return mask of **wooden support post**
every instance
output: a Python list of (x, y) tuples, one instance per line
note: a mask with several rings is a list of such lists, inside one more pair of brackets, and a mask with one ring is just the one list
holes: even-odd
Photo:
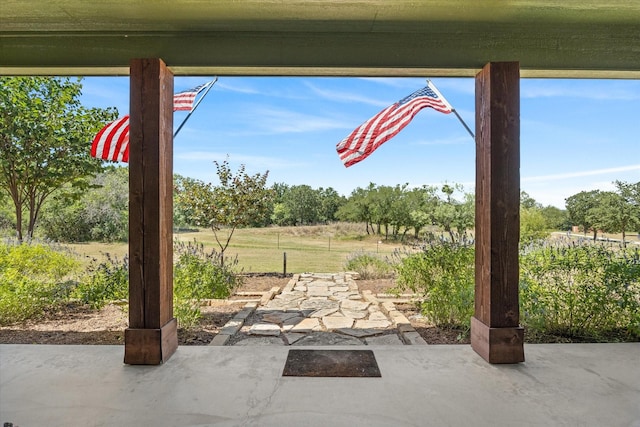
[(519, 66), (518, 62), (488, 63), (476, 77), (476, 215), (475, 314), (471, 322), (471, 344), (473, 349), (490, 363), (516, 363), (524, 361), (524, 330), (519, 325), (519, 270), (518, 247), (519, 242), (520, 158), (520, 119)]
[(173, 74), (160, 59), (133, 59), (130, 65), (130, 144), (129, 171), (129, 248), (130, 262), (129, 285), (129, 327), (125, 332), (125, 363), (151, 365), (163, 363), (177, 350), (177, 323), (173, 315), (173, 250), (172, 246), (173, 162)]

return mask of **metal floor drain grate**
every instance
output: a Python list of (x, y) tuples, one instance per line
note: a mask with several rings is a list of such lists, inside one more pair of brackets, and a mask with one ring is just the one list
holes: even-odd
[(289, 350), (289, 351), (282, 376), (315, 377), (382, 377), (372, 350)]

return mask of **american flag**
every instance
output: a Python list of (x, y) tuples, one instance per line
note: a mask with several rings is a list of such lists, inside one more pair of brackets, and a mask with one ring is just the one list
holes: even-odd
[(406, 126), (421, 109), (429, 107), (446, 114), (450, 113), (454, 110), (429, 80), (427, 86), (417, 91), (386, 108), (362, 124), (336, 146), (338, 154), (346, 168), (363, 160), (367, 157), (381, 145), (396, 135)]
[[(93, 140), (91, 150), (91, 156), (105, 160), (111, 161), (128, 162), (129, 154), (129, 115), (128, 115), (108, 124), (100, 130)], [(189, 90), (178, 93), (174, 95), (173, 111), (191, 111), (196, 97), (199, 93), (215, 82), (211, 81)]]
[(205, 89), (210, 85), (214, 83), (211, 81), (191, 89), (178, 93), (174, 95), (174, 111), (191, 111), (196, 97), (199, 93)]

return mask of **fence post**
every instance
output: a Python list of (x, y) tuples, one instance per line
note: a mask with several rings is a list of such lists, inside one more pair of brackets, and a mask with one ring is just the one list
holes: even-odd
[(286, 252), (283, 252), (283, 277), (286, 277), (286, 272), (287, 268), (286, 266), (287, 262), (286, 257)]

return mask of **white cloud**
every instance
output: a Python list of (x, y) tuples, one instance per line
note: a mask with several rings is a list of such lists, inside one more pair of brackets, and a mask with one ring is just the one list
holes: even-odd
[(574, 98), (597, 100), (616, 100), (627, 101), (640, 99), (640, 86), (629, 85), (624, 82), (615, 82), (589, 81), (591, 88), (577, 87), (574, 85), (568, 86), (568, 82), (560, 80), (561, 81), (545, 81), (541, 82), (527, 81), (521, 85), (521, 98), (538, 98), (551, 97)]
[[(445, 98), (447, 98), (447, 93), (455, 92), (475, 96), (475, 80), (471, 78), (438, 78), (431, 79), (433, 84), (437, 87)], [(427, 84), (427, 78), (395, 78), (373, 77), (362, 77), (361, 80), (377, 83), (392, 87), (412, 90), (416, 90)]]
[[(640, 173), (635, 173), (640, 170), (640, 165), (628, 165), (619, 167), (581, 171), (522, 178), (522, 183), (521, 188), (537, 201), (544, 205), (551, 205), (563, 209), (565, 208), (565, 199), (580, 192), (596, 190), (605, 191), (617, 191), (612, 181), (619, 180), (635, 182), (640, 179)], [(596, 177), (596, 179), (589, 179), (589, 177)]]
[(235, 134), (240, 135), (274, 134), (285, 133), (294, 133), (315, 132), (336, 129), (350, 129), (354, 127), (353, 121), (345, 121), (343, 117), (334, 117), (328, 116), (324, 117), (310, 114), (306, 114), (294, 111), (267, 107), (259, 107), (245, 113), (253, 119), (249, 124), (250, 128)]
[[(231, 83), (227, 80), (221, 80), (214, 85), (223, 90), (237, 93), (248, 94), (261, 94), (262, 92), (248, 85), (239, 85), (236, 83)], [(245, 81), (247, 80), (242, 80)]]
[[(287, 86), (276, 84), (268, 78), (221, 78), (216, 85), (221, 91), (239, 93), (237, 94), (252, 95), (279, 99), (298, 100), (307, 99), (307, 97), (302, 95), (300, 91), (296, 89), (293, 85)], [(237, 83), (242, 81), (242, 84)]]
[(335, 91), (326, 89), (322, 89), (308, 82), (305, 85), (314, 92), (313, 93), (323, 98), (336, 102), (353, 102), (376, 106), (379, 107), (384, 108), (396, 101), (384, 101), (352, 93), (341, 91)]
[(636, 170), (640, 170), (640, 164), (633, 165), (610, 168), (589, 170), (585, 171), (569, 172), (538, 176), (524, 177), (520, 180), (523, 182), (542, 182), (555, 181), (574, 178), (590, 176), (610, 174), (632, 171)]

